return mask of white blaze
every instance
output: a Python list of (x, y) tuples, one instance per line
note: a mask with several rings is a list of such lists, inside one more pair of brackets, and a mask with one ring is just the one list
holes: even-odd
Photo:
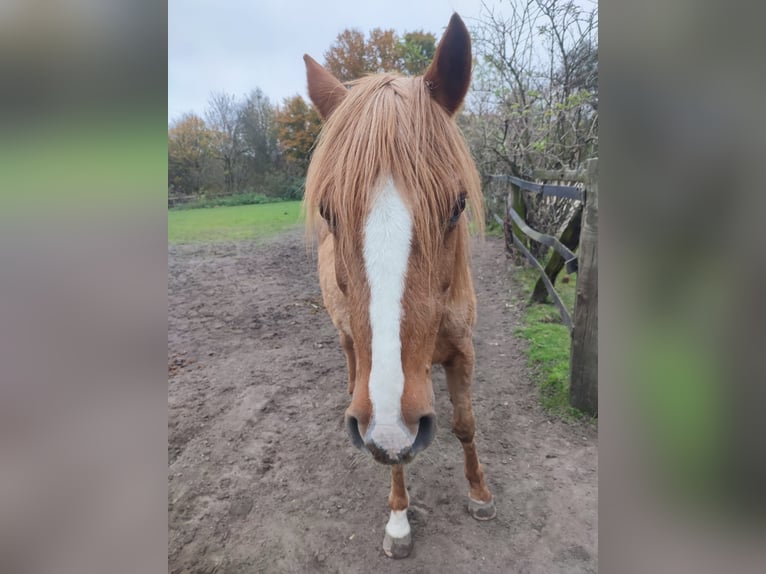
[(396, 189), (391, 179), (384, 182), (368, 216), (365, 226), (363, 254), (370, 294), (369, 316), (372, 339), (371, 344), (372, 358), (369, 382), (369, 392), (373, 410), (371, 437), (382, 448), (396, 452), (411, 445), (414, 439), (403, 425), (401, 414), (401, 399), (404, 387), (404, 375), (402, 365), (400, 327), (402, 315), (402, 303), (412, 235), (412, 222), (411, 215)]

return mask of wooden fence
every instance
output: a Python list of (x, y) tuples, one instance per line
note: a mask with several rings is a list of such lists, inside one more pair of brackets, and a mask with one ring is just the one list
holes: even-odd
[[(503, 226), (515, 246), (538, 271), (547, 291), (559, 311), (562, 321), (568, 328), (572, 338), (570, 362), (570, 405), (595, 416), (598, 411), (598, 268), (597, 245), (598, 223), (598, 159), (590, 159), (582, 170), (538, 171), (533, 173), (534, 182), (507, 175), (490, 176), (494, 179), (511, 183), (511, 193), (506, 203), (506, 219), (494, 214), (495, 219)], [(583, 206), (578, 252), (577, 256), (556, 237), (541, 233), (529, 227), (517, 209), (521, 202), (522, 191), (583, 201)], [(550, 247), (562, 257), (568, 273), (577, 273), (574, 319), (570, 314), (557, 292), (543, 265), (535, 258), (520, 239), (519, 233)], [(547, 181), (580, 182), (585, 187), (543, 183)]]

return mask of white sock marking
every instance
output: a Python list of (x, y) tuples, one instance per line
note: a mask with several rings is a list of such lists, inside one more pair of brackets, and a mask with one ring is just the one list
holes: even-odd
[(370, 306), (369, 311), (372, 340), (371, 344), (372, 356), (369, 391), (373, 409), (372, 439), (381, 447), (396, 452), (411, 445), (414, 439), (401, 422), (401, 399), (404, 387), (404, 374), (402, 369), (400, 328), (402, 312), (402, 303), (412, 235), (412, 222), (410, 213), (397, 191), (392, 180), (385, 181), (366, 221), (364, 237), (363, 255), (370, 292)]
[(393, 538), (402, 538), (406, 536), (410, 533), (410, 526), (407, 517), (407, 509), (398, 511), (394, 510), (391, 511), (389, 520), (385, 528), (387, 534)]

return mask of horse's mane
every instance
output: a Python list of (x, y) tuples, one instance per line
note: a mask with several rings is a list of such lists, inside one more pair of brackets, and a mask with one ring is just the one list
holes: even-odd
[[(304, 204), (309, 232), (321, 224), (320, 209), (332, 218), (332, 223), (338, 230), (335, 256), (343, 257), (353, 249), (359, 249), (358, 234), (343, 232), (349, 229), (362, 230), (382, 178), (390, 176), (410, 207), (413, 217), (413, 236), (429, 261), (434, 262), (451, 214), (461, 193), (465, 193), (469, 213), (477, 230), (483, 230), (483, 206), (480, 179), (470, 153), (457, 125), (432, 97), (422, 77), (408, 78), (390, 74), (382, 74), (363, 78), (352, 83), (347, 95), (333, 112), (321, 131), (307, 175)], [(462, 245), (467, 242), (467, 222), (463, 218), (453, 233), (459, 233)]]

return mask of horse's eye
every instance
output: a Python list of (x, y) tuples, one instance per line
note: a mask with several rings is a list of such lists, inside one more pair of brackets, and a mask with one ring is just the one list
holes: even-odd
[(331, 232), (335, 233), (335, 223), (334, 218), (332, 212), (323, 204), (319, 204), (319, 210), (320, 214), (327, 223), (329, 227)]
[(465, 208), (466, 204), (466, 193), (462, 192), (459, 196), (454, 206), (449, 223), (450, 229), (457, 225), (460, 217)]

